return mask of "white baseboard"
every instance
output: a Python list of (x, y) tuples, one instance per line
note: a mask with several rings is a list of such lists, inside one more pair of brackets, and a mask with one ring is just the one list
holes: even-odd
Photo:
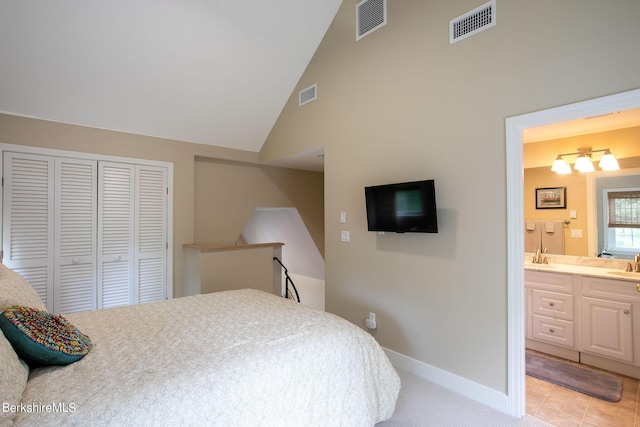
[(394, 367), (407, 371), (424, 379), (432, 382), (501, 412), (509, 414), (508, 399), (507, 395), (459, 376), (391, 350), (384, 348), (384, 351)]

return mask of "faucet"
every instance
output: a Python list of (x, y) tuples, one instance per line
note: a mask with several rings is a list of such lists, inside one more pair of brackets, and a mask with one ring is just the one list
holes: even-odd
[(627, 266), (626, 271), (629, 272), (635, 271), (636, 272), (640, 272), (640, 252), (639, 254), (635, 255), (634, 260), (633, 262), (629, 262)]
[(547, 253), (547, 248), (544, 248), (543, 252), (542, 254), (541, 251), (538, 249), (532, 260), (532, 263), (537, 264), (548, 264), (548, 260), (547, 255), (543, 257), (543, 253)]

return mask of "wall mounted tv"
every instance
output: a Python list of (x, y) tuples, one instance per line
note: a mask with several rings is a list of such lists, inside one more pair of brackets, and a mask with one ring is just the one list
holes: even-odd
[(418, 181), (365, 187), (365, 193), (368, 229), (370, 231), (403, 233), (407, 232), (426, 233), (438, 233), (436, 209), (435, 187), (434, 180)]

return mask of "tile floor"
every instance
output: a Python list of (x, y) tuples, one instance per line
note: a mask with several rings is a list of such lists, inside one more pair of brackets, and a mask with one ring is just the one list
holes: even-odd
[(611, 373), (623, 381), (623, 390), (622, 399), (616, 403), (612, 403), (588, 396), (581, 393), (528, 376), (526, 378), (526, 410), (527, 414), (558, 427), (640, 427), (640, 380), (615, 373)]

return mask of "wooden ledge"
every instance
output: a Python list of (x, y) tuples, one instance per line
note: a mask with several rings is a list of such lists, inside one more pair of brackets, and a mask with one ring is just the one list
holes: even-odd
[(224, 251), (235, 250), (250, 249), (270, 247), (280, 247), (284, 245), (284, 243), (278, 242), (273, 242), (271, 243), (247, 244), (241, 244), (237, 245), (231, 244), (224, 245), (218, 244), (203, 243), (199, 243), (183, 244), (183, 248), (188, 248), (195, 249), (201, 252), (209, 252)]

